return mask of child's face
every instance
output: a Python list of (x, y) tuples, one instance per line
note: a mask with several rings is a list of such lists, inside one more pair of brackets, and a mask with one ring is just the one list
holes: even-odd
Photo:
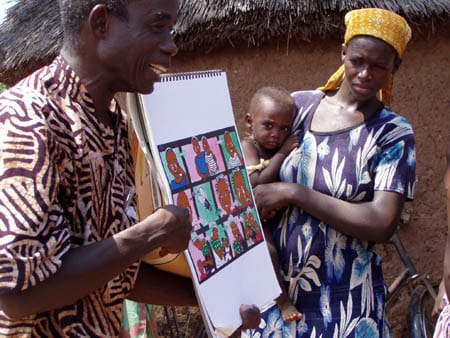
[(253, 130), (253, 136), (258, 144), (265, 149), (270, 150), (276, 150), (280, 148), (289, 135), (294, 118), (295, 110), (282, 109), (282, 106), (272, 100), (264, 98), (254, 105), (249, 112), (250, 116), (249, 123)]

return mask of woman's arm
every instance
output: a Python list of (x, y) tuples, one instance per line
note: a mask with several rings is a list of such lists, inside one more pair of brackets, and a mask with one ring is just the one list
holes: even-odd
[(273, 217), (277, 210), (292, 204), (324, 222), (329, 224), (339, 231), (356, 238), (376, 242), (387, 242), (395, 231), (405, 199), (402, 195), (393, 192), (375, 191), (373, 200), (369, 202), (355, 203), (341, 200), (298, 184), (279, 182), (256, 187), (254, 191), (259, 211), (263, 220)]
[(447, 232), (447, 238), (445, 251), (444, 258), (444, 274), (443, 276), (445, 289), (448, 296), (450, 293), (450, 143), (447, 148), (447, 168), (444, 179), (444, 182), (447, 194), (447, 221), (448, 225)]
[(197, 306), (197, 302), (192, 281), (191, 279), (160, 270), (149, 264), (141, 263), (140, 270), (135, 285), (127, 299), (134, 300), (138, 302), (150, 304), (161, 305), (188, 306)]
[(163, 247), (170, 252), (180, 252), (187, 248), (191, 228), (187, 210), (172, 206), (161, 208), (138, 224), (111, 237), (93, 244), (72, 249), (63, 256), (61, 268), (55, 273), (44, 281), (23, 291), (13, 291), (0, 295), (0, 306), (6, 315), (14, 319), (62, 307), (73, 303), (99, 288), (103, 287), (107, 282), (125, 270), (142, 256), (150, 251), (159, 247)]

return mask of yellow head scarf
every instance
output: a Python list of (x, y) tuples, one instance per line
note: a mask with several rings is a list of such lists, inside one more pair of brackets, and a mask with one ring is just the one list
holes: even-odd
[[(391, 46), (397, 51), (399, 58), (402, 58), (407, 44), (411, 37), (411, 30), (405, 19), (401, 16), (393, 12), (384, 9), (376, 8), (368, 8), (364, 9), (359, 9), (348, 12), (345, 16), (345, 20), (346, 30), (344, 40), (346, 44), (355, 36), (360, 35), (369, 35), (381, 39)], [(345, 77), (343, 64), (329, 79), (326, 84), (318, 89), (326, 91), (338, 88)], [(391, 76), (384, 87), (380, 92), (380, 99), (384, 104), (389, 105), (393, 81), (393, 76)]]

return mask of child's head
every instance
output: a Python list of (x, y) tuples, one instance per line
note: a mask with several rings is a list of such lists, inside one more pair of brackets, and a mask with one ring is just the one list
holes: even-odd
[(291, 129), (296, 113), (296, 107), (293, 99), (287, 90), (282, 88), (269, 86), (260, 88), (253, 96), (250, 102), (248, 112), (245, 117), (247, 125), (252, 136), (259, 145), (268, 150), (274, 150), (279, 148), (290, 134)]

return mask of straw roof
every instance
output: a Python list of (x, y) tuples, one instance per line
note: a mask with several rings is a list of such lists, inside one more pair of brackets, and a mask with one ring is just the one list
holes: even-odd
[[(433, 33), (450, 24), (450, 0), (263, 0), (180, 0), (179, 18), (175, 30), (175, 40), (181, 51), (190, 51), (197, 50), (205, 52), (224, 47), (235, 46), (259, 46), (268, 41), (275, 40), (283, 40), (287, 42), (292, 39), (309, 41), (315, 38), (323, 38), (343, 34), (343, 17), (346, 12), (354, 8), (373, 7), (386, 8), (403, 15), (411, 25), (416, 35)], [(8, 10), (5, 21), (0, 27), (0, 82), (12, 84), (22, 77), (50, 61), (58, 52), (62, 39), (57, 0), (20, 0)]]

